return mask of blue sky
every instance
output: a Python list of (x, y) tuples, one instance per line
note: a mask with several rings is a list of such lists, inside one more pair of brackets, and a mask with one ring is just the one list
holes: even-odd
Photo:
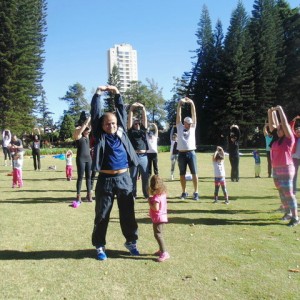
[[(86, 89), (86, 96), (89, 100), (96, 87), (107, 83), (107, 50), (116, 44), (125, 43), (131, 44), (138, 53), (138, 66), (139, 80), (146, 84), (146, 78), (153, 79), (163, 91), (163, 95), (166, 100), (171, 99), (174, 77), (180, 77), (186, 71), (190, 71), (192, 62), (193, 51), (197, 48), (195, 33), (197, 29), (204, 3), (209, 10), (213, 29), (218, 19), (222, 21), (224, 34), (226, 34), (232, 12), (236, 7), (239, 0), (154, 0), (150, 1), (136, 0), (118, 0), (112, 1), (90, 0), (49, 0), (47, 15), (47, 38), (45, 43), (44, 86), (50, 111), (54, 113), (53, 118), (56, 122), (67, 107), (66, 103), (58, 99), (64, 96), (69, 87), (79, 81)], [(251, 14), (254, 0), (244, 0), (243, 3), (247, 12)], [(299, 6), (299, 0), (290, 0), (289, 2), (292, 8)]]

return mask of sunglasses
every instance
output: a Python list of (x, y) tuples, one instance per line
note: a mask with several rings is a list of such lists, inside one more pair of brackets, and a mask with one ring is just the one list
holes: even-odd
[(140, 123), (134, 123), (134, 126), (140, 125)]

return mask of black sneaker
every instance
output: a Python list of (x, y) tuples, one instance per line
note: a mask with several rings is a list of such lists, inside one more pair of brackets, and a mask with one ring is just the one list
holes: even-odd
[(299, 219), (295, 219), (294, 216), (290, 221), (287, 226), (289, 227), (293, 227), (298, 225), (300, 222), (300, 220)]
[(189, 193), (183, 192), (181, 196), (181, 200), (185, 200), (188, 196), (188, 194)]

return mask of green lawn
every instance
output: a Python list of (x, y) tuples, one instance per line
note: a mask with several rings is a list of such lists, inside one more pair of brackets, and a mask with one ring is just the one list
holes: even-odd
[[(153, 236), (151, 223), (148, 214), (148, 204), (140, 197), (136, 202), (136, 216), (139, 226), (139, 243), (140, 257), (130, 257), (123, 245), (124, 241), (119, 225), (117, 205), (113, 209), (107, 237), (107, 250), (108, 260), (102, 262), (95, 260), (95, 251), (91, 244), (91, 234), (93, 226), (94, 210), (94, 203), (83, 203), (77, 210), (69, 207), (75, 195), (75, 180), (68, 182), (65, 178), (65, 162), (48, 156), (42, 159), (42, 172), (33, 172), (32, 159), (25, 157), (23, 174), (24, 180), (24, 188), (11, 189), (10, 167), (0, 166), (0, 299), (300, 299), (300, 273), (294, 272), (300, 269), (300, 226), (288, 229), (286, 222), (280, 221), (282, 214), (279, 210), (280, 203), (272, 178), (267, 178), (266, 157), (262, 157), (262, 178), (254, 178), (254, 159), (249, 155), (242, 155), (240, 162), (240, 174), (241, 178), (239, 183), (227, 181), (230, 205), (212, 203), (214, 187), (211, 154), (198, 152), (199, 187), (200, 201), (187, 200), (183, 201), (178, 198), (181, 192), (177, 168), (175, 181), (169, 181), (170, 166), (169, 153), (159, 153), (159, 168), (161, 176), (165, 178), (168, 189), (168, 199), (169, 223), (165, 228), (165, 237), (171, 259), (163, 263), (156, 263), (152, 254), (157, 250), (157, 244)], [(225, 161), (227, 178), (230, 173), (230, 165), (227, 156)], [(57, 165), (57, 171), (46, 170), (49, 165)], [(192, 182), (189, 181), (187, 191), (192, 194)], [(141, 183), (138, 181), (139, 194), (141, 197)]]

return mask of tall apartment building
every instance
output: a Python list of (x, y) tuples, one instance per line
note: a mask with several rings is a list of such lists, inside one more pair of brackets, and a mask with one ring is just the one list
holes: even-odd
[(129, 86), (131, 81), (138, 81), (137, 56), (137, 51), (133, 49), (131, 45), (123, 43), (125, 44), (118, 44), (108, 50), (108, 75), (110, 75), (115, 64), (119, 68), (120, 80), (121, 84), (120, 89), (120, 93), (124, 93)]

